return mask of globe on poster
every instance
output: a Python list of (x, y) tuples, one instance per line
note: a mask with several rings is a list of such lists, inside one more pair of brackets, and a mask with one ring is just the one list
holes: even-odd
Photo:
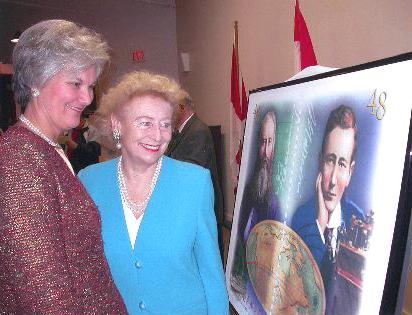
[(246, 248), (246, 261), (249, 277), (256, 295), (267, 314), (325, 314), (325, 293), (321, 274), (313, 257), (306, 245), (294, 231), (282, 223), (271, 220), (266, 220), (254, 226), (248, 238)]

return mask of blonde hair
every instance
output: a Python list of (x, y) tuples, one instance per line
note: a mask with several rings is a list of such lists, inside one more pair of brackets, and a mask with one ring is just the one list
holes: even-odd
[(178, 83), (174, 80), (166, 76), (158, 74), (154, 74), (146, 71), (136, 71), (124, 75), (118, 83), (113, 87), (109, 89), (107, 93), (103, 96), (98, 111), (102, 116), (108, 117), (113, 113), (117, 112), (119, 108), (132, 99), (137, 96), (151, 95), (160, 97), (171, 104), (174, 112), (179, 102), (182, 98), (183, 91)]
[(135, 97), (140, 96), (153, 95), (161, 98), (168, 102), (172, 106), (174, 118), (177, 106), (184, 96), (184, 92), (176, 81), (166, 76), (158, 74), (154, 74), (146, 71), (135, 71), (124, 75), (118, 83), (114, 87), (110, 88), (106, 94), (102, 98), (97, 111), (96, 114), (100, 116), (101, 120), (99, 128), (102, 135), (106, 137), (112, 137), (112, 131), (110, 119), (110, 116), (118, 111), (129, 101)]

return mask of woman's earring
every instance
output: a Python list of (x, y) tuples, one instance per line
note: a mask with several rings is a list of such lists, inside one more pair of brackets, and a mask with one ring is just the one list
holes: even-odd
[(39, 90), (35, 88), (33, 88), (32, 91), (32, 96), (34, 97), (38, 97), (40, 94)]
[(113, 137), (116, 143), (116, 147), (119, 151), (121, 149), (120, 136), (120, 131), (118, 129), (114, 129), (113, 132)]

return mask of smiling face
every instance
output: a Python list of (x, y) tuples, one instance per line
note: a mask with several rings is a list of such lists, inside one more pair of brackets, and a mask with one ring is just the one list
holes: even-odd
[(116, 113), (112, 115), (112, 128), (120, 131), (122, 148), (121, 152), (124, 159), (129, 160), (141, 165), (151, 166), (155, 164), (165, 151), (171, 138), (172, 130), (172, 119), (173, 109), (170, 103), (160, 97), (151, 95), (135, 96), (123, 105)]
[(352, 159), (352, 156), (355, 145), (355, 140), (354, 138), (355, 132), (353, 128), (344, 129), (336, 126), (328, 135), (326, 141), (320, 167), (322, 175), (321, 187), (326, 207), (329, 213), (333, 212), (333, 211), (339, 203), (346, 188), (349, 184), (355, 163)]
[(40, 90), (39, 96), (33, 98), (32, 102), (36, 108), (36, 111), (44, 116), (44, 120), (48, 125), (44, 127), (38, 126), (42, 129), (49, 130), (52, 135), (57, 135), (64, 131), (74, 128), (79, 125), (81, 112), (93, 101), (93, 90), (96, 79), (96, 71), (94, 66), (79, 72), (73, 72), (62, 70), (46, 82)]

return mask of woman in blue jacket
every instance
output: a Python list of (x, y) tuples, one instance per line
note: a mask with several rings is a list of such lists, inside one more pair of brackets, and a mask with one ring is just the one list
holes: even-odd
[(96, 204), (101, 214), (104, 249), (113, 278), (125, 302), (130, 314), (228, 314), (228, 302), (220, 256), (217, 243), (217, 230), (213, 207), (213, 188), (208, 170), (196, 165), (174, 160), (163, 155), (171, 138), (173, 113), (182, 93), (178, 83), (166, 77), (145, 72), (133, 72), (128, 74), (103, 97), (99, 111), (108, 121), (121, 154), (120, 158), (90, 166), (80, 172), (79, 177)]

